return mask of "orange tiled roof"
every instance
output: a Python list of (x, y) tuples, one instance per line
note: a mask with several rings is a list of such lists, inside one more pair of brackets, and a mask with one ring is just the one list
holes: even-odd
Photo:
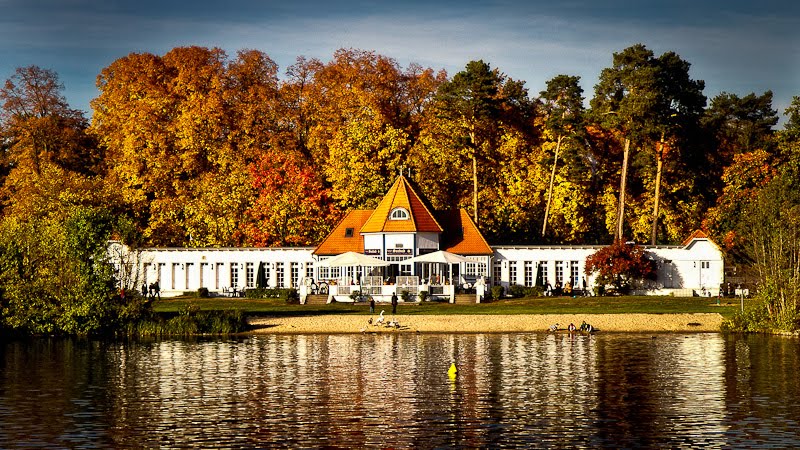
[(479, 230), (466, 211), (462, 209), (461, 210), (441, 211), (437, 214), (445, 230), (441, 236), (440, 249), (453, 253), (463, 255), (490, 255), (494, 252), (482, 235)]
[(682, 244), (684, 247), (688, 245), (695, 239), (708, 239), (708, 235), (703, 231), (698, 229), (691, 233), (688, 238), (684, 240)]
[[(405, 177), (400, 176), (386, 194), (372, 214), (360, 230), (363, 233), (392, 232), (432, 232), (441, 233), (443, 229), (431, 212), (413, 189)], [(406, 209), (410, 215), (410, 220), (390, 220), (389, 216), (394, 209), (400, 207)]]
[(364, 249), (364, 237), (358, 232), (373, 212), (373, 210), (354, 210), (349, 212), (335, 228), (314, 251), (314, 254), (321, 255), (337, 255), (349, 251), (363, 253)]

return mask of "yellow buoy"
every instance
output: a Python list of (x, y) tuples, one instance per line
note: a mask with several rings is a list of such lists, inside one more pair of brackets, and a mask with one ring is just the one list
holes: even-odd
[(453, 362), (448, 370), (448, 375), (453, 376), (454, 376), (457, 374), (457, 370), (458, 371), (456, 366)]

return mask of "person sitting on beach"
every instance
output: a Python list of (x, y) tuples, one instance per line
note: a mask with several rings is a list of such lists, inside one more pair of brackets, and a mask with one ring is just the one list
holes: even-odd
[(576, 326), (572, 323), (570, 323), (568, 327), (568, 331), (571, 332), (577, 331), (576, 330)]
[(555, 323), (549, 327), (549, 330), (550, 332), (554, 332), (558, 331), (559, 327), (559, 323)]

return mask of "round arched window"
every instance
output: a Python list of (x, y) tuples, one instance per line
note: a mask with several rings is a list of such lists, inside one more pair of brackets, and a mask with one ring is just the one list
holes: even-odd
[(400, 207), (396, 207), (398, 208), (393, 209), (390, 214), (390, 219), (393, 220), (407, 220), (411, 217), (407, 209)]

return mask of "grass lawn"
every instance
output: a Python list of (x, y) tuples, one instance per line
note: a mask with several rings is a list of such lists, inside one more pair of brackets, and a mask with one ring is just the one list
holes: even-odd
[[(729, 319), (740, 307), (740, 299), (732, 298), (723, 299), (719, 307), (716, 298), (688, 297), (623, 296), (621, 297), (583, 297), (579, 298), (561, 297), (538, 297), (503, 300), (497, 302), (478, 304), (452, 304), (436, 302), (402, 304), (398, 306), (398, 314), (424, 315), (469, 314), (615, 314), (638, 313), (658, 314), (681, 313), (719, 313)], [(157, 312), (177, 312), (189, 304), (194, 304), (205, 310), (240, 309), (247, 315), (295, 316), (333, 314), (369, 314), (368, 306), (365, 302), (355, 305), (348, 303), (337, 303), (326, 305), (300, 305), (286, 304), (283, 300), (272, 299), (260, 300), (216, 297), (212, 298), (201, 298), (184, 296), (156, 301), (154, 307)], [(379, 303), (375, 308), (378, 312), (382, 309), (388, 312), (392, 307), (388, 304)], [(753, 300), (745, 299), (746, 304)]]

